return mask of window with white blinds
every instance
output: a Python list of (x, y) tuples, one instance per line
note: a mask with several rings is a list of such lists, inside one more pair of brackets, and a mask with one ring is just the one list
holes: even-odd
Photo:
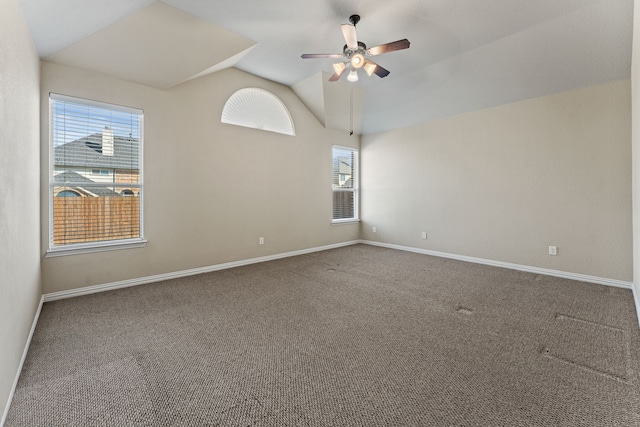
[(49, 189), (50, 213), (50, 250), (103, 246), (116, 243), (137, 242), (142, 241), (142, 146), (143, 114), (142, 110), (80, 99), (51, 93), (50, 98), (50, 181)]
[(358, 220), (359, 216), (358, 207), (358, 150), (353, 148), (337, 146), (333, 146), (332, 150), (333, 170), (333, 222), (345, 222)]

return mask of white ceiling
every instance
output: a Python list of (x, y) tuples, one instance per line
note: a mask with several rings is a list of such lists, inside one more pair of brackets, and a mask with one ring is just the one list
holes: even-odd
[[(322, 72), (332, 73), (332, 59), (300, 59), (301, 53), (340, 53), (345, 42), (339, 28), (354, 12), (362, 16), (357, 28), (358, 38), (370, 47), (404, 38), (411, 40), (411, 49), (379, 55), (374, 60), (392, 72), (386, 79), (362, 76), (357, 84), (363, 96), (362, 133), (373, 133), (566, 90), (630, 78), (633, 0), (244, 0), (240, 1), (166, 0), (162, 3), (149, 0), (19, 0), (40, 56), (47, 60), (94, 70), (154, 87), (165, 88), (229, 66), (293, 87), (300, 87), (304, 81), (320, 84), (321, 80), (310, 77)], [(326, 99), (306, 102), (316, 110), (318, 105), (324, 105), (326, 118), (349, 114), (341, 90), (307, 89), (303, 93), (316, 93)], [(341, 121), (326, 119), (324, 125)], [(336, 87), (349, 87), (341, 80)]]

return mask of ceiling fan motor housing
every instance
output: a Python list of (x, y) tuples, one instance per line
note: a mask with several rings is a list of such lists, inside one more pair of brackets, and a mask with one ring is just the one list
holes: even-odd
[(351, 59), (353, 55), (358, 54), (358, 53), (364, 56), (366, 54), (367, 50), (366, 44), (362, 42), (358, 41), (358, 47), (356, 48), (350, 48), (345, 44), (343, 48), (343, 53), (349, 60)]

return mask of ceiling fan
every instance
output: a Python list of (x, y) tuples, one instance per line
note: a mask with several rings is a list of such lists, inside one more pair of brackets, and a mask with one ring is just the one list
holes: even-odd
[(390, 72), (366, 57), (379, 55), (385, 53), (410, 48), (410, 42), (406, 39), (396, 41), (384, 44), (368, 49), (364, 43), (357, 40), (356, 30), (356, 26), (360, 19), (360, 15), (351, 15), (349, 19), (350, 24), (342, 24), (341, 29), (346, 42), (342, 54), (301, 54), (302, 59), (313, 58), (331, 58), (342, 59), (342, 61), (333, 65), (335, 73), (330, 77), (329, 82), (337, 81), (347, 69), (350, 69), (347, 80), (354, 82), (358, 80), (358, 75), (357, 70), (363, 68), (369, 76), (375, 74), (382, 78), (387, 76)]

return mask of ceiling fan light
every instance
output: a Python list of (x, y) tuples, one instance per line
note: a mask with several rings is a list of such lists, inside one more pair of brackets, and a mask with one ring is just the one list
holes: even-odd
[(358, 53), (358, 54), (353, 55), (351, 59), (351, 63), (352, 67), (356, 69), (360, 68), (365, 64), (365, 60), (362, 54)]
[(376, 65), (370, 62), (369, 62), (364, 65), (364, 69), (368, 75), (369, 76), (371, 76), (373, 73), (376, 67)]
[(358, 81), (358, 75), (356, 70), (354, 69), (352, 69), (347, 77), (347, 80), (350, 82), (354, 82)]
[(341, 63), (337, 63), (333, 64), (333, 66), (335, 73), (340, 74), (345, 70), (346, 66), (344, 63), (340, 62)]

